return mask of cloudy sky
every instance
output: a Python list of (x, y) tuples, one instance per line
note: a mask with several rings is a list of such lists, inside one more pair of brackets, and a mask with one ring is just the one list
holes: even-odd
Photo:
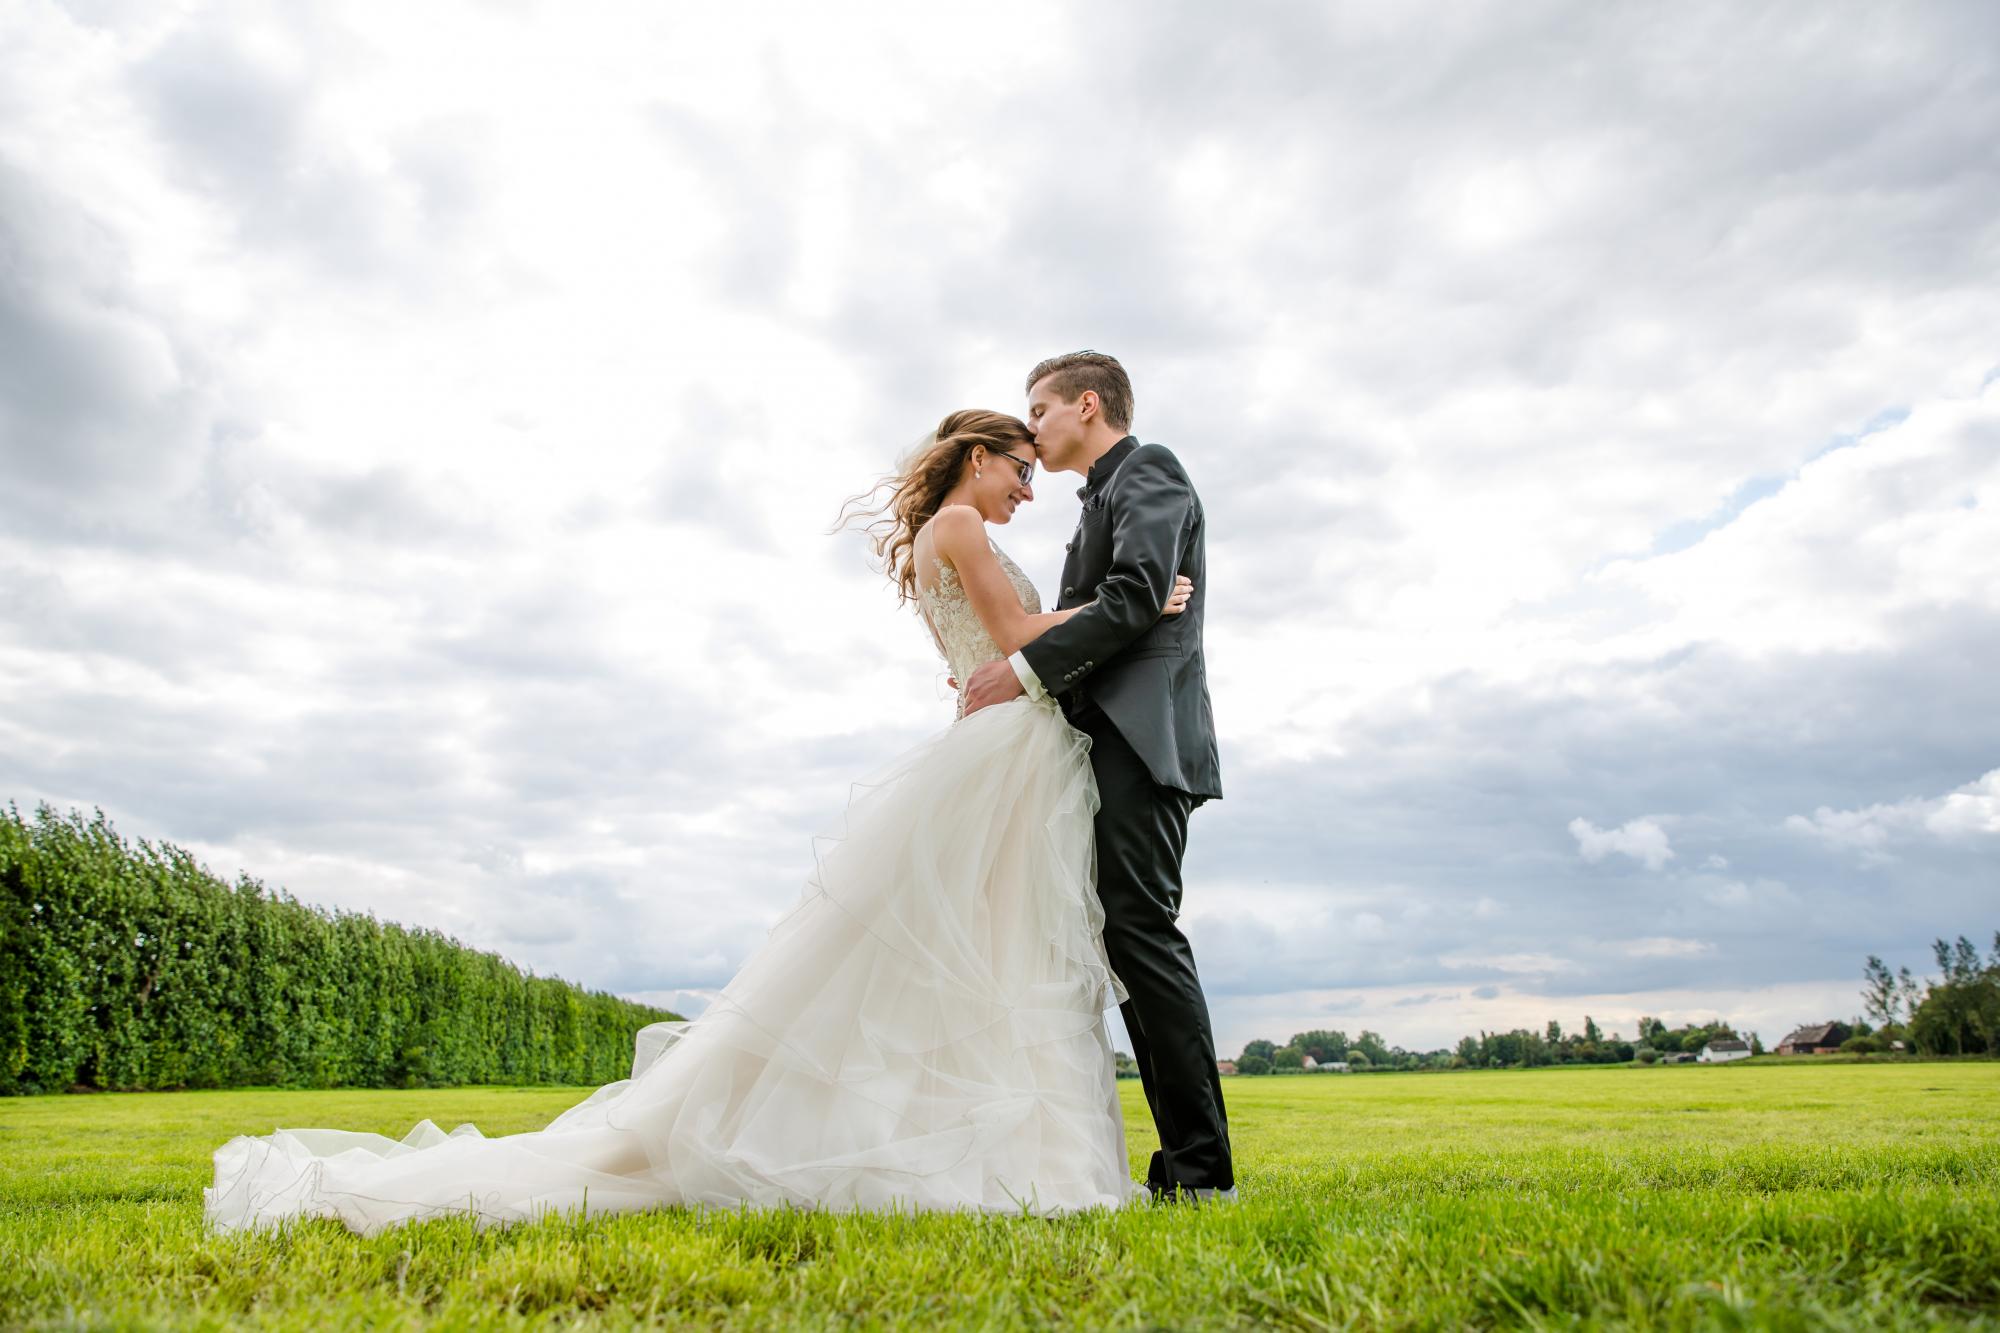
[[(1931, 937), (2000, 929), (2000, 10), (1982, 0), (1889, 6), (1297, 5), (686, 6), (520, 3), (285, 7), (20, 0), (0, 6), (0, 800), (88, 810), (314, 901), (433, 927), (584, 984), (698, 1009), (801, 891), (814, 835), (837, 832), (849, 784), (951, 719), (942, 665), (835, 510), (954, 407), (1018, 408), (1028, 365), (1084, 345), (1118, 353), (1137, 382), (1137, 433), (1178, 450), (1210, 511), (1209, 655), (1228, 797), (1195, 816), (1185, 911), (1225, 1049), (1315, 1026), (1369, 1027), (1410, 1048), (1522, 1023), (1733, 1017), (1773, 1041), (1795, 1022), (1854, 1013), (1863, 955), (1921, 966)], [(1074, 517), (1073, 478), (1053, 479), (998, 539), (1047, 587)]]

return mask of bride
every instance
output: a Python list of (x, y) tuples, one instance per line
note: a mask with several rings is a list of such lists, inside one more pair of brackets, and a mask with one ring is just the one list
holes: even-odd
[[(1052, 701), (1019, 699), (964, 716), (962, 689), (957, 722), (898, 758), (849, 803), (845, 838), (818, 863), (801, 898), (706, 1011), (692, 1021), (656, 1024), (638, 1032), (632, 1076), (597, 1090), (538, 1131), (488, 1138), (468, 1123), (447, 1134), (425, 1119), (402, 1139), (336, 1129), (291, 1129), (234, 1138), (217, 1150), (204, 1215), (217, 1230), (271, 1226), (291, 1217), (328, 1216), (365, 1235), (413, 1219), (464, 1213), (483, 1225), (511, 1223), (554, 1211), (600, 1214), (675, 1205), (1055, 1212), (1125, 1204), (1135, 1198), (1103, 1010), (1125, 993), (1105, 960), (1094, 880), (1093, 816), (1098, 804), (1085, 735), (1070, 728)], [(984, 532), (1033, 497), (1034, 439), (1017, 418), (978, 410), (953, 412), (886, 483), (890, 498), (870, 530), (905, 600), (913, 601), (959, 683), (1075, 612), (1042, 613), (1034, 587)], [(1180, 614), (1190, 590), (1183, 579), (1162, 614)]]

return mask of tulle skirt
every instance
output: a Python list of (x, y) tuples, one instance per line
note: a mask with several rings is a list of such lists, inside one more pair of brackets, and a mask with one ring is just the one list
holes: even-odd
[(334, 1217), (363, 1235), (413, 1219), (456, 1213), (501, 1225), (556, 1211), (598, 1214), (677, 1205), (1055, 1213), (1131, 1202), (1134, 1195), (1103, 1010), (1125, 997), (1103, 954), (1091, 825), (1098, 801), (1085, 738), (1046, 701), (1018, 700), (973, 714), (903, 755), (850, 799), (845, 836), (822, 853), (801, 897), (707, 1011), (690, 1022), (656, 1024), (638, 1032), (632, 1077), (600, 1088), (539, 1131), (488, 1138), (468, 1123), (447, 1134), (426, 1119), (402, 1139), (334, 1129), (290, 1129), (232, 1139), (215, 1152), (215, 1184), (204, 1192), (207, 1222), (219, 1231), (264, 1226), (299, 1216)]

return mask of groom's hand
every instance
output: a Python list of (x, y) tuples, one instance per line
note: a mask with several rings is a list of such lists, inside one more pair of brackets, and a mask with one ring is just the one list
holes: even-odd
[(1022, 684), (1009, 663), (1003, 659), (986, 663), (976, 668), (968, 679), (965, 708), (966, 717), (987, 706), (1006, 702), (1024, 694)]

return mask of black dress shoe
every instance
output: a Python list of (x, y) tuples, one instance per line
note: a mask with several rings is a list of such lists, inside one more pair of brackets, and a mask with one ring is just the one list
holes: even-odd
[(1219, 1188), (1165, 1185), (1161, 1186), (1149, 1181), (1147, 1185), (1151, 1202), (1155, 1204), (1233, 1204), (1239, 1201), (1235, 1186)]

